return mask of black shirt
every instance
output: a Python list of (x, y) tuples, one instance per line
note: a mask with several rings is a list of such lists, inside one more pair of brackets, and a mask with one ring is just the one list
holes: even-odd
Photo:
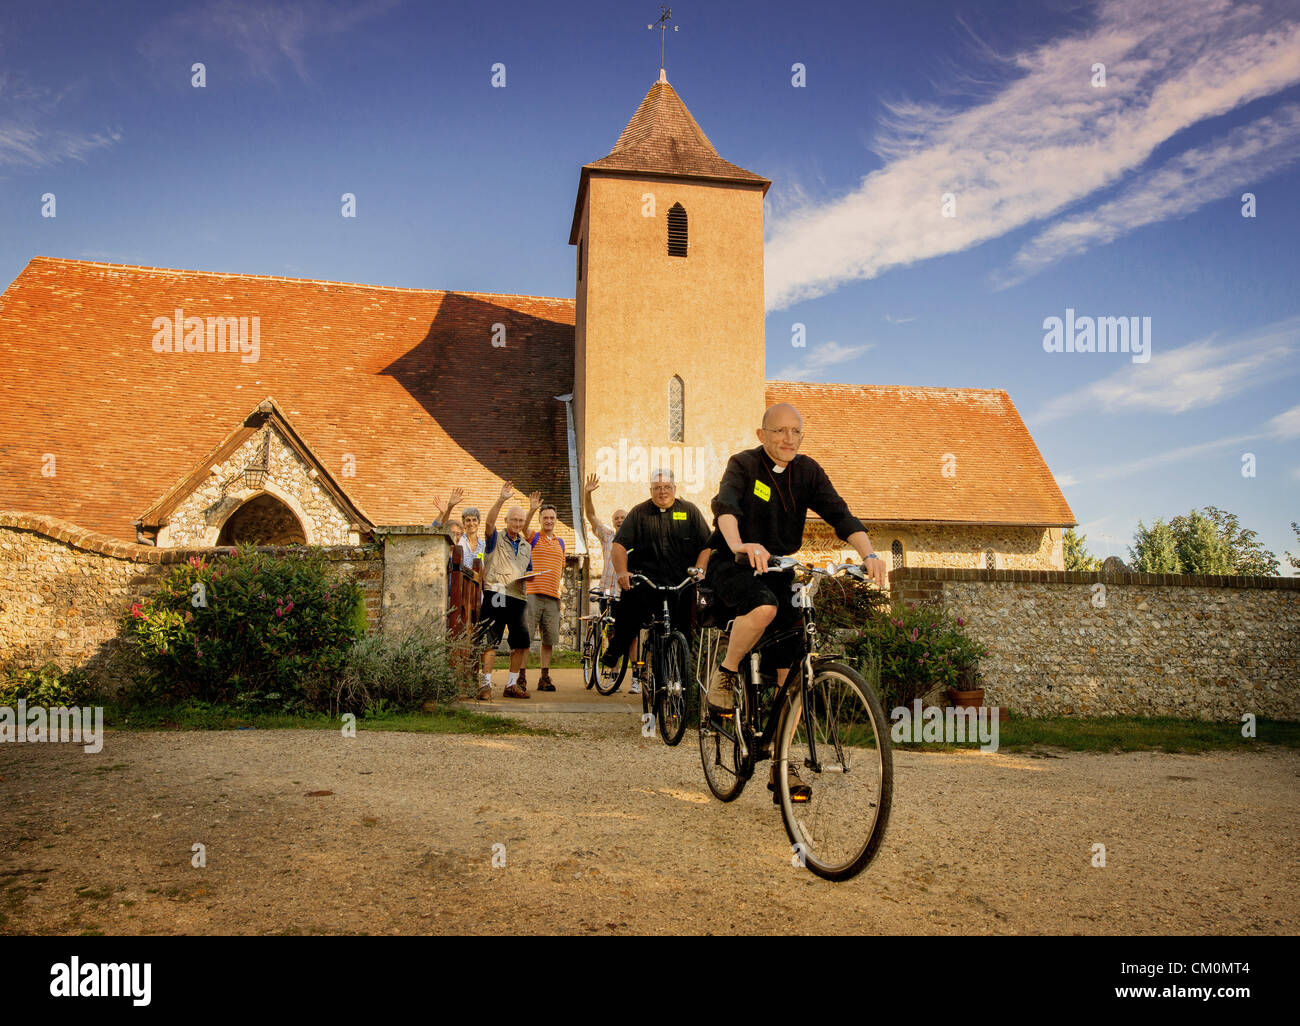
[(853, 516), (819, 464), (805, 455), (797, 455), (780, 474), (775, 471), (775, 465), (763, 446), (734, 454), (729, 460), (716, 497), (712, 501), (715, 529), (709, 539), (709, 547), (726, 551), (730, 547), (716, 526), (718, 517), (726, 513), (737, 516), (741, 543), (760, 543), (773, 555), (790, 555), (801, 549), (807, 510), (812, 508), (845, 542), (852, 533), (866, 530), (862, 523)]
[(612, 541), (628, 550), (628, 568), (630, 573), (640, 573), (661, 585), (677, 585), (686, 575), (687, 569), (696, 563), (701, 551), (708, 546), (709, 526), (701, 511), (691, 502), (677, 498), (671, 507), (662, 511), (649, 499), (632, 508)]

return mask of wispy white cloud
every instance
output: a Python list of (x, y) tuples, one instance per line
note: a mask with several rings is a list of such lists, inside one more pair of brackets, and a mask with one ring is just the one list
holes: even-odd
[(1275, 438), (1283, 440), (1300, 437), (1300, 404), (1272, 418), (1268, 423), (1267, 428)]
[[(1237, 341), (1225, 343), (1213, 337), (1189, 343), (1175, 349), (1162, 349), (1158, 335), (1150, 342), (1152, 355), (1146, 364), (1128, 364), (1111, 374), (1078, 389), (1047, 401), (1029, 420), (1035, 427), (1073, 414), (1123, 411), (1177, 413), (1222, 402), (1247, 390), (1300, 370), (1295, 354), (1300, 345), (1300, 316), (1270, 325)], [(1108, 354), (1059, 354), (1058, 358), (1084, 362), (1113, 358)]]
[(74, 84), (55, 90), (42, 86), (15, 72), (0, 72), (0, 167), (39, 170), (69, 160), (85, 162), (90, 153), (119, 143), (123, 137), (120, 132), (108, 129), (94, 130), (78, 130), (64, 125), (74, 116), (67, 112), (79, 89)]
[(1107, 481), (1149, 471), (1161, 466), (1198, 459), (1257, 441), (1261, 436), (1257, 434), (1242, 434), (1174, 448), (1146, 455), (1139, 458), (1102, 467), (1088, 474), (1088, 479), (1093, 482)]
[(790, 364), (778, 371), (774, 376), (778, 380), (804, 381), (813, 380), (828, 368), (844, 363), (872, 349), (875, 344), (843, 345), (833, 340), (809, 349), (799, 362)]
[(252, 77), (274, 81), (277, 72), (286, 62), (303, 82), (310, 81), (306, 55), (310, 40), (349, 31), (358, 24), (396, 7), (401, 0), (364, 0), (358, 3), (322, 0), (294, 0), (274, 6), (258, 0), (223, 0), (175, 13), (142, 38), (140, 52), (156, 61), (167, 61), (182, 50), (196, 60), (203, 60), (202, 45), (230, 46), (243, 57), (245, 72)]
[(914, 322), (917, 318), (916, 316), (898, 317), (888, 314), (884, 314), (884, 320), (890, 324), (899, 325)]
[(1240, 195), (1243, 186), (1261, 182), (1300, 158), (1300, 105), (1286, 105), (1273, 114), (1243, 125), (1212, 143), (1186, 151), (1096, 210), (1067, 218), (1042, 231), (1016, 253), (1009, 268), (992, 276), (998, 289), (1014, 285), (1058, 261), (1112, 241), (1147, 224), (1188, 215), (1208, 203), (1229, 194)]
[(1070, 487), (1078, 484), (1079, 480), (1077, 476), (1071, 473), (1063, 473), (1054, 475), (1056, 481), (1059, 487)]
[[(872, 278), (886, 269), (965, 249), (1059, 211), (1140, 168), (1157, 148), (1189, 126), (1300, 82), (1300, 25), (1293, 10), (1274, 4), (1232, 4), (1224, 0), (1111, 0), (1102, 5), (1091, 29), (1011, 57), (1021, 76), (984, 103), (956, 113), (923, 105), (894, 106), (895, 119), (908, 127), (883, 133), (875, 148), (889, 160), (845, 197), (804, 207), (773, 219), (765, 253), (767, 306), (775, 310), (826, 293), (849, 281)], [(1099, 61), (1107, 66), (1107, 86), (1093, 89), (1090, 68)], [(956, 217), (941, 216), (942, 195), (956, 196)]]

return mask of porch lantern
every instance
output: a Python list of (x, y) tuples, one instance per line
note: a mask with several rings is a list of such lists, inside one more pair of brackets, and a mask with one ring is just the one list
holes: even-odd
[(254, 490), (259, 490), (264, 486), (269, 470), (269, 450), (270, 432), (268, 428), (264, 431), (260, 457), (256, 462), (246, 465), (242, 471), (242, 475), (244, 487)]

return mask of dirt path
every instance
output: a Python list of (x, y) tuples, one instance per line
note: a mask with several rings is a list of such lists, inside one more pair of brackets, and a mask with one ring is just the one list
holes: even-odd
[[(331, 732), (109, 733), (99, 755), (60, 744), (0, 745), (0, 932), (211, 933), (873, 932), (904, 933), (1300, 933), (1300, 754), (1276, 749), (1252, 755), (1072, 754), (1050, 759), (996, 754), (896, 754), (896, 801), (885, 848), (865, 873), (847, 884), (829, 884), (792, 865), (784, 829), (761, 779), (729, 806), (708, 797), (693, 731), (674, 750), (640, 736), (636, 707), (629, 701), (616, 713), (515, 711), (565, 732), (564, 736), (491, 738), (363, 732), (351, 741)], [(193, 844), (206, 845), (207, 868), (191, 867)], [(1093, 843), (1106, 844), (1106, 868), (1091, 866)], [(505, 868), (491, 866), (496, 844), (505, 845)]]

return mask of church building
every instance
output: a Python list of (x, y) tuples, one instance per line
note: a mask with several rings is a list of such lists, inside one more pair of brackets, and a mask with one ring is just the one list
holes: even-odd
[[(792, 402), (805, 417), (805, 453), (818, 460), (892, 565), (1063, 569), (1061, 532), (1076, 519), (1005, 390), (768, 381), (764, 361), (764, 198), (770, 181), (721, 158), (661, 71), (609, 154), (581, 167), (569, 241), (574, 253), (574, 298), (455, 292), (34, 257), (0, 298), (0, 510), (50, 515), (121, 540), (163, 546), (270, 543), (336, 544), (368, 540), (377, 526), (430, 523), (435, 498), (458, 486), (485, 513), (507, 479), (520, 495), (536, 490), (557, 507), (574, 574), (600, 574), (600, 550), (582, 521), (582, 482), (592, 471), (602, 478), (595, 499), (600, 517), (649, 497), (649, 472), (669, 465), (683, 495), (706, 512), (730, 453), (752, 446), (766, 405)], [(804, 554), (824, 559), (848, 550), (811, 516)]]

